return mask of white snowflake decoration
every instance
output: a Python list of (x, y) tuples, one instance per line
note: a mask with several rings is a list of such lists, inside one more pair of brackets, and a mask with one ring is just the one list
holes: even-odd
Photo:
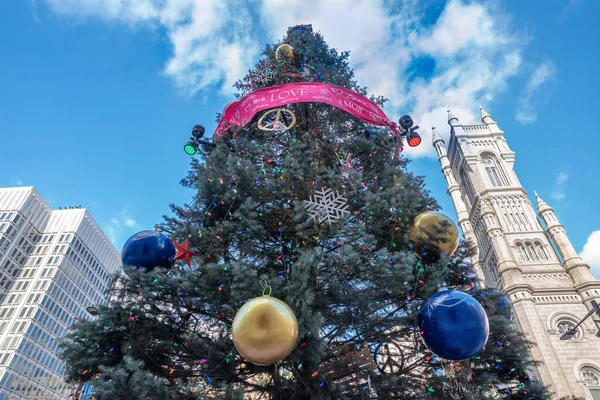
[(270, 69), (266, 68), (265, 69), (257, 71), (254, 74), (254, 78), (259, 82), (264, 85), (266, 85), (270, 83), (274, 78), (274, 74)]
[(344, 215), (349, 213), (347, 203), (347, 199), (341, 196), (336, 192), (331, 189), (325, 189), (321, 188), (320, 191), (315, 192), (314, 196), (311, 196), (309, 201), (305, 201), (306, 205), (307, 211), (312, 214), (309, 220), (313, 219), (320, 223), (325, 220), (330, 224), (337, 221)]

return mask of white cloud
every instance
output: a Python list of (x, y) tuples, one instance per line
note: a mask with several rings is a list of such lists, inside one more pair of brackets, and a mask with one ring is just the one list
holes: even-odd
[(252, 19), (248, 8), (250, 3), (243, 0), (122, 0), (46, 0), (51, 9), (56, 13), (80, 19), (91, 18), (98, 18), (110, 21), (114, 20), (133, 26), (163, 27), (172, 46), (172, 54), (164, 67), (163, 74), (173, 80), (176, 86), (184, 93), (192, 95), (212, 85), (219, 85), (222, 93), (231, 96), (234, 92), (233, 85), (253, 63), (259, 52), (258, 43), (251, 37), (252, 29)]
[(532, 72), (523, 94), (519, 99), (516, 114), (516, 119), (523, 124), (534, 123), (537, 119), (537, 114), (534, 108), (535, 102), (534, 97), (539, 87), (550, 79), (554, 77), (556, 70), (555, 64), (550, 61), (544, 61)]
[[(411, 157), (433, 154), (429, 124), (436, 125), (442, 135), (448, 134), (446, 111), (449, 107), (463, 124), (478, 122), (477, 104), (489, 107), (495, 96), (506, 90), (508, 81), (521, 71), (522, 57), (528, 38), (518, 34), (510, 24), (510, 16), (489, 2), (449, 0), (437, 20), (431, 23), (425, 9), (427, 2), (408, 0), (397, 2), (376, 0), (150, 0), (45, 0), (54, 12), (78, 18), (92, 17), (118, 21), (131, 25), (158, 26), (164, 29), (174, 50), (163, 71), (181, 89), (191, 95), (216, 85), (225, 93), (232, 94), (231, 84), (241, 77), (256, 61), (260, 50), (258, 24), (265, 31), (269, 42), (275, 42), (284, 36), (289, 26), (311, 23), (315, 31), (320, 31), (331, 46), (341, 50), (351, 50), (350, 62), (359, 83), (369, 88), (370, 93), (387, 97), (390, 101), (385, 110), (390, 118), (395, 119), (408, 112), (422, 128), (423, 145), (406, 151)], [(422, 59), (432, 66), (430, 73), (413, 78), (411, 72)], [(541, 84), (532, 75), (531, 94)], [(261, 18), (252, 18), (250, 8)], [(544, 78), (543, 69), (534, 76)], [(524, 104), (532, 103), (529, 95)]]
[(110, 219), (104, 231), (109, 239), (113, 244), (118, 245), (120, 240), (122, 240), (122, 234), (129, 230), (135, 229), (139, 226), (133, 217), (131, 217), (127, 208), (123, 208), (118, 215)]
[(600, 279), (600, 230), (596, 230), (591, 233), (588, 238), (580, 254), (583, 260), (589, 264), (592, 272), (596, 278)]
[(568, 3), (563, 10), (561, 15), (559, 19), (560, 21), (564, 20), (573, 8), (580, 3), (580, 0), (569, 0)]
[(564, 190), (564, 186), (569, 177), (568, 173), (564, 172), (565, 171), (560, 171), (557, 176), (554, 185), (553, 191), (550, 196), (555, 200), (559, 201), (565, 199), (566, 195)]
[(23, 181), (21, 179), (17, 178), (13, 179), (12, 179), (11, 183), (16, 186), (23, 186)]
[[(520, 37), (511, 31), (509, 16), (487, 4), (450, 0), (434, 25), (426, 26), (419, 1), (407, 0), (391, 9), (381, 0), (354, 0), (349, 8), (346, 0), (324, 0), (317, 2), (301, 0), (263, 0), (261, 14), (263, 24), (273, 41), (280, 38), (289, 26), (311, 22), (315, 30), (320, 31), (332, 47), (351, 50), (350, 61), (360, 84), (368, 87), (371, 93), (387, 97), (391, 101), (385, 110), (389, 117), (395, 119), (408, 112), (422, 128), (423, 145), (405, 150), (409, 156), (432, 155), (430, 123), (443, 135), (447, 135), (447, 109), (450, 108), (463, 124), (474, 123), (479, 119), (474, 111), (479, 103), (490, 103), (495, 95), (505, 90), (508, 79), (519, 73), (522, 60), (521, 54), (528, 38)], [(435, 65), (430, 77), (411, 79), (409, 72), (413, 61), (426, 58)]]
[(41, 22), (40, 17), (39, 19), (38, 6), (36, 0), (29, 0), (29, 1), (31, 8), (32, 15), (35, 21), (39, 23)]

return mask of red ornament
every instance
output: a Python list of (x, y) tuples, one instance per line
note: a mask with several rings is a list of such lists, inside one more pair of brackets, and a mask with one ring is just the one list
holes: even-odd
[(197, 254), (190, 250), (189, 247), (189, 241), (187, 237), (182, 244), (180, 244), (174, 241), (173, 242), (177, 250), (177, 251), (176, 255), (174, 259), (176, 260), (183, 259), (188, 266), (191, 266), (191, 262), (190, 260), (192, 256), (197, 256)]

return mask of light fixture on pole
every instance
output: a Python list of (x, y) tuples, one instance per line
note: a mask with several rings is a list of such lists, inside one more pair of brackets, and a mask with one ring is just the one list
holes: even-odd
[[(568, 340), (574, 337), (577, 333), (577, 328), (582, 325), (585, 320), (594, 314), (600, 318), (600, 308), (598, 304), (595, 300), (591, 301), (592, 308), (575, 326), (569, 329), (560, 336), (560, 340)], [(600, 329), (596, 334), (597, 337), (600, 337)]]
[(217, 146), (216, 145), (206, 140), (201, 140), (205, 133), (205, 128), (201, 125), (195, 125), (192, 129), (192, 135), (189, 140), (184, 146), (184, 150), (186, 154), (191, 155), (195, 155), (197, 152), (200, 145), (202, 145), (205, 151), (209, 151)]
[(419, 134), (416, 132), (409, 132), (407, 135), (407, 141), (410, 147), (414, 147), (418, 146), (421, 142), (421, 138)]
[(421, 137), (416, 131), (420, 127), (417, 125), (413, 126), (414, 124), (412, 118), (408, 115), (403, 115), (399, 120), (399, 124), (402, 132), (406, 137), (409, 146), (414, 147), (418, 146), (421, 142)]
[(194, 155), (197, 151), (197, 144), (193, 141), (191, 140), (187, 142), (188, 143), (184, 146), (184, 150), (186, 154), (190, 155)]

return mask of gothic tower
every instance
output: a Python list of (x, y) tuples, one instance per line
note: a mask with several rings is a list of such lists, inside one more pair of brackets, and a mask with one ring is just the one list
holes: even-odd
[(530, 349), (534, 360), (544, 362), (533, 372), (544, 384), (549, 385), (557, 398), (567, 395), (574, 395), (589, 399), (600, 399), (600, 339), (594, 335), (598, 329), (590, 318), (579, 329), (571, 340), (560, 340), (561, 334), (573, 326), (591, 310), (591, 299), (600, 300), (600, 281), (594, 279), (589, 269), (573, 248), (563, 227), (557, 219), (552, 209), (536, 193), (538, 218), (531, 203), (514, 170), (515, 154), (508, 146), (503, 132), (489, 114), (480, 107), (482, 125), (460, 125), (458, 119), (448, 110), (448, 118), (451, 134), (447, 153), (444, 140), (433, 127), (433, 145), (437, 152), (463, 235), (473, 250), (473, 265), (482, 286), (501, 290), (512, 302), (516, 323), (529, 339), (537, 344)]

